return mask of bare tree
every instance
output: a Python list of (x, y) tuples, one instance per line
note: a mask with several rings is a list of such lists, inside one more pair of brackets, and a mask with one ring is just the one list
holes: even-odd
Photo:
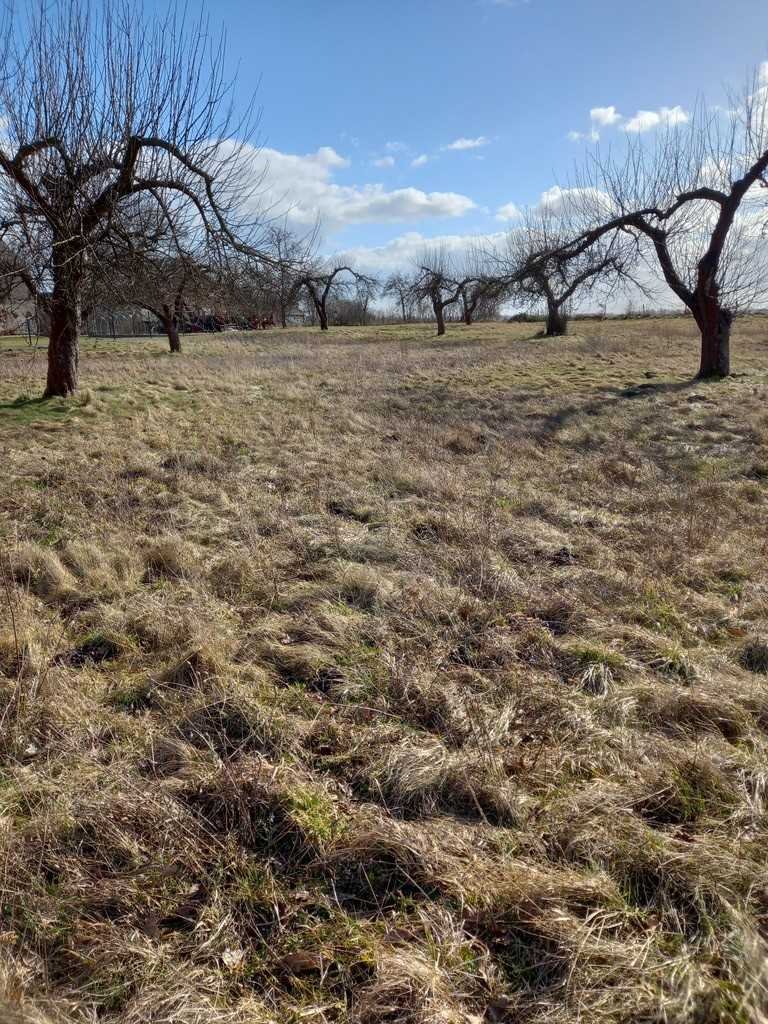
[[(144, 223), (133, 233), (115, 228), (108, 241), (98, 247), (99, 269), (93, 273), (89, 291), (93, 302), (106, 306), (127, 305), (148, 311), (156, 316), (166, 334), (171, 353), (181, 353), (180, 334), (191, 308), (210, 307), (232, 292), (217, 258), (217, 250), (209, 251), (201, 240), (195, 236), (186, 239), (177, 229), (169, 239), (166, 231), (160, 239), (153, 236)], [(160, 223), (161, 232), (167, 226)]]
[(667, 129), (648, 149), (641, 141), (630, 142), (625, 159), (597, 155), (569, 192), (593, 224), (566, 251), (574, 256), (617, 229), (632, 234), (648, 259), (654, 261), (667, 285), (693, 316), (701, 335), (700, 378), (728, 376), (730, 369), (730, 332), (735, 315), (752, 304), (765, 287), (765, 228), (768, 218), (760, 188), (768, 179), (768, 82), (757, 73), (739, 98), (732, 98), (730, 111), (710, 111), (700, 106), (688, 123)]
[(371, 303), (376, 297), (379, 291), (380, 287), (378, 280), (372, 276), (358, 273), (354, 285), (355, 300), (359, 307), (361, 316), (360, 321), (361, 325), (366, 325), (369, 321), (369, 312)]
[(498, 263), (477, 245), (471, 245), (463, 261), (460, 273), (463, 283), (460, 291), (461, 315), (464, 324), (470, 326), (476, 318), (490, 318), (497, 310), (509, 287), (505, 276), (499, 272)]
[(352, 287), (361, 295), (367, 296), (366, 305), (376, 288), (375, 279), (345, 264), (327, 263), (329, 264), (317, 264), (305, 272), (301, 279), (301, 284), (305, 287), (320, 324), (321, 330), (328, 330), (329, 324), (328, 305), (330, 297), (342, 295)]
[(413, 290), (416, 297), (430, 301), (437, 326), (437, 336), (445, 335), (445, 323), (446, 309), (458, 302), (462, 294), (472, 280), (471, 276), (459, 277), (450, 254), (443, 248), (427, 249), (416, 263), (416, 277)]
[[(224, 303), (229, 319), (233, 316), (250, 325), (257, 325), (265, 320), (274, 322), (274, 316), (284, 310), (287, 324), (288, 311), (297, 304), (298, 294), (294, 300), (290, 297), (289, 282), (293, 268), (291, 264), (286, 265), (286, 276), (280, 276), (280, 266), (276, 263), (268, 265), (261, 260), (238, 253), (233, 255), (225, 253), (214, 268), (214, 277), (217, 283), (215, 304)], [(282, 293), (277, 292), (282, 285), (286, 288)]]
[(497, 281), (482, 277), (475, 277), (467, 282), (460, 291), (461, 309), (461, 319), (466, 326), (472, 325), (480, 310), (491, 305), (488, 301), (495, 292), (500, 292), (501, 286)]
[(238, 214), (258, 183), (246, 181), (243, 154), (253, 127), (249, 117), (235, 125), (230, 116), (230, 88), (225, 79), (223, 42), (211, 41), (204, 22), (187, 29), (175, 8), (161, 21), (144, 21), (130, 0), (105, 0), (95, 11), (86, 0), (62, 0), (51, 6), (42, 1), (23, 24), (11, 24), (0, 59), (0, 116), (4, 125), (0, 154), (0, 227), (18, 251), (29, 250), (29, 270), (36, 265), (51, 299), (46, 396), (67, 396), (78, 388), (79, 338), (83, 290), (95, 249), (108, 235), (123, 206), (140, 196), (171, 222), (174, 208), (183, 205), (193, 210), (199, 231), (217, 243), (255, 246), (254, 225)]
[(391, 275), (384, 284), (382, 291), (382, 296), (393, 297), (396, 301), (400, 311), (402, 322), (407, 322), (412, 318), (415, 297), (414, 292), (414, 280), (403, 272), (398, 272)]
[(300, 237), (290, 230), (285, 219), (280, 223), (270, 224), (266, 230), (266, 244), (275, 262), (265, 268), (257, 259), (255, 270), (256, 274), (263, 278), (265, 291), (270, 297), (272, 307), (277, 313), (281, 327), (286, 328), (288, 315), (296, 308), (306, 275), (313, 262), (317, 238), (317, 229), (304, 237)]
[(504, 248), (498, 258), (512, 294), (521, 305), (544, 306), (546, 313), (545, 336), (551, 337), (567, 334), (569, 311), (573, 304), (588, 295), (599, 294), (604, 301), (615, 288), (626, 281), (634, 282), (633, 269), (637, 254), (633, 240), (619, 231), (613, 231), (596, 240), (593, 244), (570, 255), (567, 246), (578, 230), (568, 204), (526, 211), (523, 223), (508, 234)]

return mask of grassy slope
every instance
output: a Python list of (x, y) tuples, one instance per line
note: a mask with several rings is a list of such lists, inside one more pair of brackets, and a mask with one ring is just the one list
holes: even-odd
[(83, 397), (76, 402), (35, 402), (44, 366), (22, 343), (0, 352), (0, 538), (4, 547), (0, 594), (0, 972), (6, 1020), (204, 1024), (354, 1020), (360, 1024), (596, 1021), (749, 1022), (766, 1021), (768, 633), (768, 328), (764, 320), (741, 323), (734, 342), (737, 376), (722, 384), (690, 384), (697, 351), (687, 321), (580, 323), (569, 341), (533, 341), (530, 326), (453, 327), (440, 343), (423, 327), (190, 338), (180, 359), (155, 342), (85, 344)]

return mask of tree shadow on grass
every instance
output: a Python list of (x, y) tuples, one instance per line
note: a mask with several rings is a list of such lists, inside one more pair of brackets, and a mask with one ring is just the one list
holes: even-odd
[(605, 392), (597, 398), (586, 402), (566, 405), (556, 411), (541, 418), (537, 435), (540, 441), (557, 433), (575, 419), (607, 412), (626, 401), (665, 395), (669, 396), (692, 390), (704, 383), (695, 377), (681, 381), (675, 382), (641, 383), (622, 388), (607, 388)]
[(0, 423), (23, 425), (44, 420), (62, 420), (70, 414), (74, 405), (66, 399), (23, 396), (19, 396), (13, 400), (5, 402), (0, 402)]
[(455, 392), (451, 383), (445, 381), (423, 384), (418, 392), (408, 392), (407, 397), (411, 410), (444, 426), (448, 420), (455, 426), (466, 420), (484, 424), (507, 438), (519, 437), (538, 442), (546, 442), (574, 423), (612, 412), (624, 406), (632, 407), (640, 420), (654, 407), (647, 400), (694, 392), (708, 383), (693, 377), (676, 381), (639, 382), (623, 386), (606, 384), (590, 392), (585, 390), (575, 395), (562, 395), (562, 401), (536, 387), (522, 385), (518, 390), (511, 388), (508, 394), (476, 395)]

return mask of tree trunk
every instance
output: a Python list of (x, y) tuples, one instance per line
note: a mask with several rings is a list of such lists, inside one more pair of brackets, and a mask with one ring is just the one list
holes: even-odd
[(172, 318), (168, 323), (164, 324), (169, 343), (170, 353), (179, 353), (182, 351), (180, 338), (177, 323)]
[(169, 342), (169, 348), (171, 353), (181, 353), (181, 344), (178, 327), (178, 317), (171, 312), (169, 305), (164, 304), (162, 308), (162, 313), (158, 314)]
[(567, 334), (567, 316), (561, 311), (561, 307), (554, 303), (548, 303), (545, 336), (550, 337), (563, 336)]
[(47, 380), (44, 397), (68, 397), (77, 390), (79, 375), (79, 341), (81, 314), (80, 307), (80, 282), (77, 270), (78, 254), (69, 255), (59, 251), (53, 271), (54, 279), (49, 314), (49, 334)]
[(433, 305), (435, 316), (437, 323), (437, 336), (444, 336), (445, 332), (444, 308), (440, 302), (434, 302)]
[(402, 322), (404, 323), (407, 321), (405, 303), (403, 296), (401, 295), (400, 299), (402, 315)]
[(285, 304), (281, 304), (280, 309), (280, 316), (281, 326), (283, 329), (287, 328), (287, 319), (286, 308)]
[(730, 373), (730, 335), (733, 316), (730, 312), (721, 308), (715, 298), (709, 297), (701, 302), (700, 311), (693, 313), (701, 333), (701, 356), (698, 377), (703, 379), (727, 377)]
[(324, 305), (319, 305), (317, 310), (320, 323), (320, 328), (323, 332), (328, 330), (328, 318), (326, 309)]
[(464, 305), (463, 310), (463, 321), (466, 326), (470, 326), (472, 323), (472, 310), (466, 305)]

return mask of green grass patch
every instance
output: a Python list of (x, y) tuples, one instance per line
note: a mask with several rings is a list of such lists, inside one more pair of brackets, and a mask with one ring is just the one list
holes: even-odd
[(20, 396), (13, 400), (0, 403), (0, 426), (7, 426), (21, 428), (42, 425), (59, 424), (65, 422), (76, 412), (82, 408), (81, 404), (75, 399), (54, 398), (48, 399), (37, 397)]
[(346, 820), (331, 799), (321, 791), (297, 785), (286, 794), (287, 807), (293, 821), (310, 841), (319, 846), (329, 842), (342, 833), (346, 826)]

